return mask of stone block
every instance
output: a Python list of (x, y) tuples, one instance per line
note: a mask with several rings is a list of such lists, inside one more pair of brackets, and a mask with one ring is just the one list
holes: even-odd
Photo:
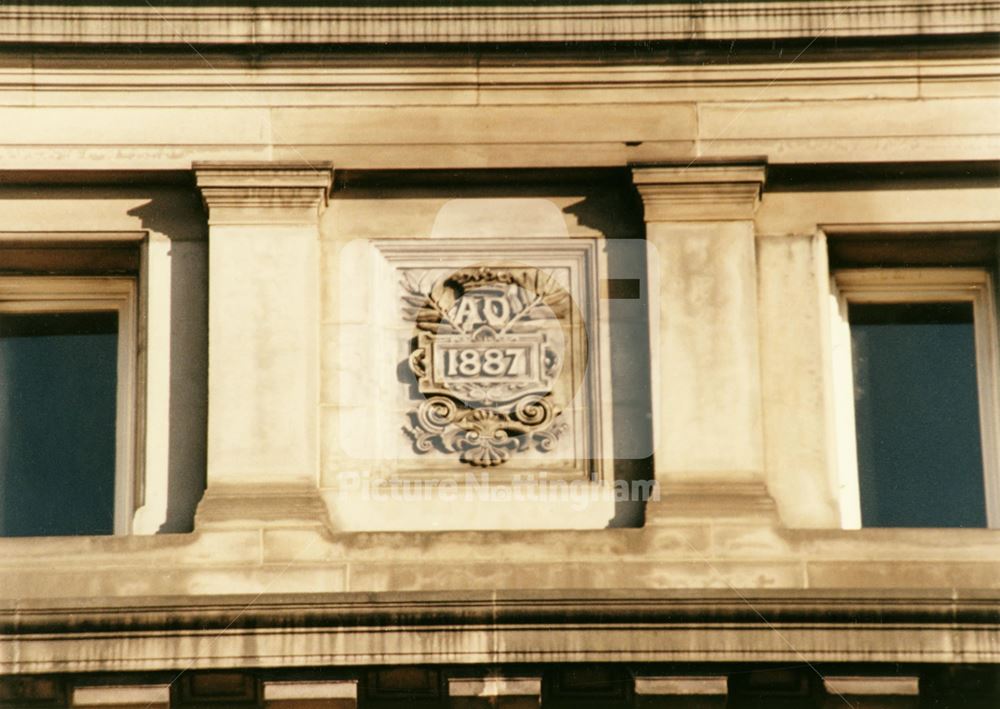
[(263, 699), (265, 709), (354, 709), (357, 705), (357, 680), (336, 680), (302, 681), (264, 681), (263, 686)]
[(529, 142), (533, 144), (564, 141), (566, 137), (565, 126), (572, 125), (574, 134), (585, 135), (591, 142), (637, 140), (642, 141), (692, 139), (696, 132), (697, 115), (694, 105), (681, 103), (664, 105), (635, 105), (624, 115), (617, 106), (505, 106), (459, 107), (455, 106), (401, 107), (389, 111), (378, 107), (322, 108), (282, 108), (273, 110), (271, 116), (273, 133), (286, 145), (400, 144), (513, 143)]
[(1000, 562), (959, 562), (937, 561), (931, 562), (903, 561), (876, 561), (839, 562), (809, 561), (805, 564), (809, 588), (955, 588), (1000, 589)]
[(786, 560), (800, 557), (799, 550), (782, 529), (767, 525), (752, 525), (720, 524), (712, 526), (711, 535), (711, 553), (713, 558), (736, 560), (744, 560), (753, 558)]
[(89, 707), (93, 709), (168, 709), (170, 702), (170, 685), (78, 685), (73, 688), (71, 707)]
[(493, 676), (484, 678), (470, 677), (453, 677), (448, 679), (449, 706), (453, 709), (537, 709), (541, 704), (541, 677), (498, 677)]

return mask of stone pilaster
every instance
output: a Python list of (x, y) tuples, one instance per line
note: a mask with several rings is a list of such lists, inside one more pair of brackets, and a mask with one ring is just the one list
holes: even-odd
[(758, 163), (714, 163), (685, 166), (634, 166), (633, 179), (643, 201), (649, 254), (651, 301), (651, 351), (654, 419), (654, 467), (662, 499), (647, 510), (647, 520), (653, 524), (681, 517), (771, 515), (774, 509), (765, 487), (757, 310), (757, 276), (753, 220), (765, 178), (765, 165)]
[(326, 513), (318, 494), (319, 258), (318, 219), (328, 199), (332, 181), (332, 166), (272, 163), (198, 163), (193, 168), (209, 215), (209, 389), (207, 491), (198, 511), (197, 528), (255, 526), (273, 523), (323, 523)]

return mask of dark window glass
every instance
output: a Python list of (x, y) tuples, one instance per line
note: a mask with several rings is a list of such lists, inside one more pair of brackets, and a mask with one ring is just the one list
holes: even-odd
[(909, 304), (853, 304), (849, 306), (855, 386), (855, 409), (862, 524), (871, 527), (986, 527), (986, 516), (972, 303), (913, 303)]
[(0, 314), (0, 536), (19, 536), (114, 533), (117, 360), (118, 325), (116, 312)]

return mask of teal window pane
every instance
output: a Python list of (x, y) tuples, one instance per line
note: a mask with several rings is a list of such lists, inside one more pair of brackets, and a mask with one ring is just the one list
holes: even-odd
[(862, 525), (870, 527), (986, 527), (986, 509), (978, 395), (973, 309), (971, 303), (913, 303), (905, 304), (853, 304), (849, 306), (855, 385), (855, 410)]
[(0, 314), (0, 536), (36, 536), (114, 533), (118, 314), (113, 312), (88, 312), (84, 313)]

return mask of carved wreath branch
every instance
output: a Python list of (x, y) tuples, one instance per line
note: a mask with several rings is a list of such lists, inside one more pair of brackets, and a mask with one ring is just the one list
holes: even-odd
[(415, 322), (419, 329), (436, 333), (444, 327), (458, 333), (473, 334), (452, 320), (450, 310), (468, 287), (487, 284), (496, 284), (508, 286), (505, 294), (511, 305), (513, 316), (497, 334), (504, 334), (512, 330), (515, 324), (538, 317), (540, 307), (544, 305), (560, 320), (568, 315), (570, 301), (569, 293), (561, 287), (555, 279), (538, 269), (525, 269), (520, 274), (511, 269), (497, 269), (489, 267), (476, 267), (455, 272), (428, 290), (408, 272), (403, 273), (402, 281), (404, 305), (403, 309), (404, 317)]

